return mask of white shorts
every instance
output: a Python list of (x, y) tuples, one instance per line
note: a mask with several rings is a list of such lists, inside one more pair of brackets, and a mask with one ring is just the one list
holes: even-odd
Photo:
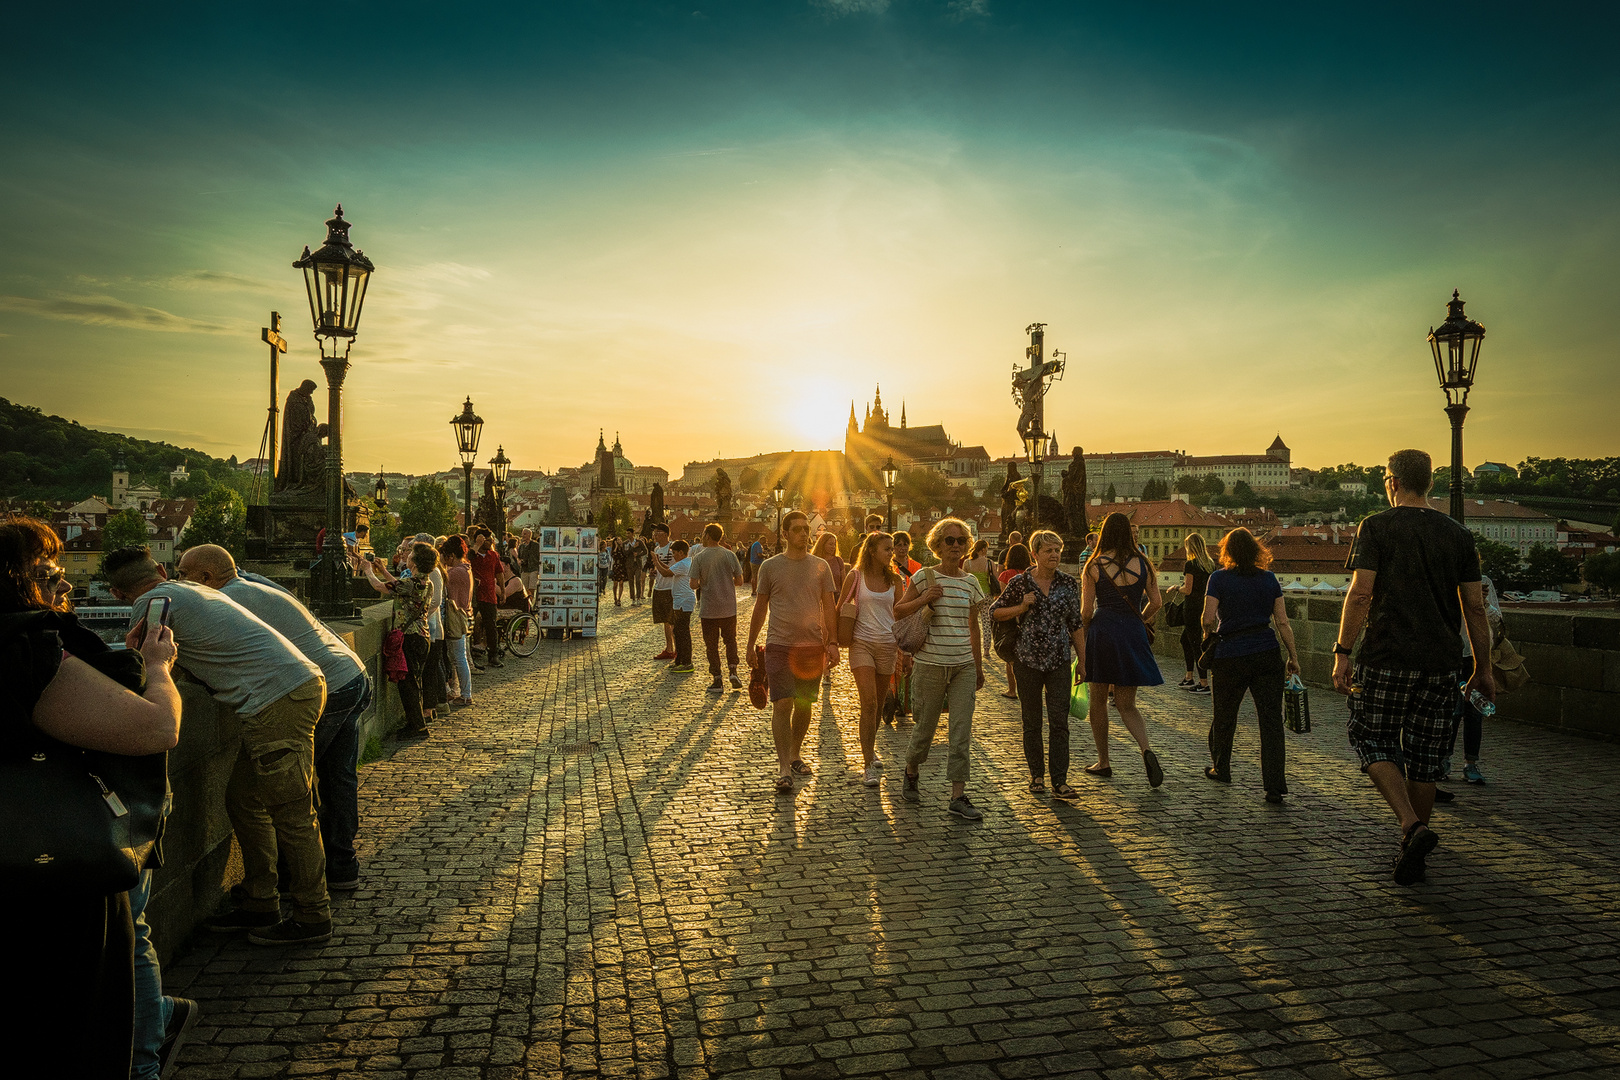
[(856, 639), (849, 648), (849, 664), (851, 668), (867, 667), (886, 674), (894, 670), (897, 657), (897, 648), (894, 642), (872, 642)]

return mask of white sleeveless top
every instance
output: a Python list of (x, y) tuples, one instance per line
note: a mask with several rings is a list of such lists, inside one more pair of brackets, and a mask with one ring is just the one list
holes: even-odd
[(856, 598), (858, 614), (854, 634), (857, 640), (875, 643), (893, 644), (893, 638), (895, 590), (893, 586), (881, 592), (874, 592), (865, 585), (864, 573), (853, 567), (850, 571), (857, 576)]

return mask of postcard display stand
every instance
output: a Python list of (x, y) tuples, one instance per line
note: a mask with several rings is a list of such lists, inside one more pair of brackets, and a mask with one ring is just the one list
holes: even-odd
[(597, 572), (598, 550), (597, 530), (592, 527), (564, 526), (542, 526), (539, 531), (541, 558), (535, 615), (540, 627), (551, 637), (577, 636), (596, 637), (598, 610)]

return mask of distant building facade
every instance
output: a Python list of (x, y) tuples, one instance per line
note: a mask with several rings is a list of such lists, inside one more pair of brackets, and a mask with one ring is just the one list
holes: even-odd
[(1229, 491), (1239, 482), (1245, 483), (1253, 490), (1279, 490), (1289, 487), (1291, 480), (1291, 452), (1281, 438), (1280, 432), (1264, 454), (1250, 455), (1181, 456), (1175, 467), (1175, 479), (1199, 479), (1212, 475), (1218, 477)]

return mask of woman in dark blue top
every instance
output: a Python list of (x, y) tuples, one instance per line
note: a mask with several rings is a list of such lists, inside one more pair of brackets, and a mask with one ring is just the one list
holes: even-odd
[[(1230, 760), (1239, 707), (1246, 691), (1252, 696), (1258, 713), (1262, 775), (1267, 802), (1280, 803), (1285, 795), (1285, 744), (1282, 702), (1286, 676), (1299, 673), (1297, 653), (1279, 582), (1268, 569), (1272, 555), (1246, 528), (1236, 528), (1223, 539), (1220, 550), (1220, 565), (1207, 582), (1202, 618), (1204, 630), (1221, 634), (1214, 656), (1213, 683), (1213, 718), (1208, 737), (1212, 763), (1204, 772), (1209, 779), (1230, 784)], [(1289, 656), (1285, 666), (1278, 648), (1279, 634)]]
[(1163, 680), (1151, 648), (1150, 626), (1163, 601), (1151, 566), (1137, 548), (1126, 516), (1115, 511), (1105, 518), (1098, 544), (1082, 575), (1082, 617), (1087, 627), (1085, 657), (1090, 700), (1089, 717), (1098, 751), (1098, 761), (1083, 771), (1094, 776), (1111, 777), (1108, 746), (1107, 690), (1114, 689), (1114, 705), (1142, 753), (1151, 787), (1160, 786), (1164, 774), (1148, 739), (1145, 724), (1135, 702), (1136, 687), (1160, 685)]

